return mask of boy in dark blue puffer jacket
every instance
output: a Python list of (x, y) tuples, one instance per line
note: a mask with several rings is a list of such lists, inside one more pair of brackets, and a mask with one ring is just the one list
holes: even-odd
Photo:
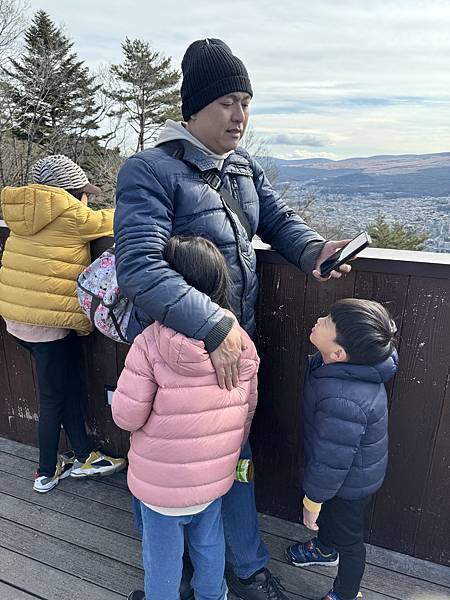
[(386, 310), (376, 302), (351, 298), (339, 301), (332, 306), (329, 315), (319, 318), (310, 335), (310, 340), (320, 351), (311, 357), (305, 380), (304, 397), (304, 437), (305, 463), (303, 511), (303, 521), (308, 528), (318, 532), (317, 537), (306, 543), (296, 543), (286, 550), (287, 559), (296, 566), (340, 564), (333, 588), (322, 600), (354, 600), (362, 597), (359, 588), (365, 566), (365, 549), (363, 541), (364, 511), (372, 496), (381, 486), (385, 475), (388, 457), (388, 411), (385, 384), (395, 374), (397, 367), (397, 355), (394, 344), (396, 327)]

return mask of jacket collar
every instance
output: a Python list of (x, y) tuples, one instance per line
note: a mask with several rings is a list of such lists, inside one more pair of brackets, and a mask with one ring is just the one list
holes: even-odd
[(309, 367), (311, 376), (316, 379), (325, 378), (333, 378), (345, 380), (358, 380), (379, 383), (385, 383), (391, 379), (396, 373), (398, 365), (398, 356), (396, 350), (386, 360), (379, 364), (371, 366), (348, 363), (331, 363), (327, 364), (323, 363), (321, 354), (318, 352), (309, 357)]
[[(216, 169), (216, 162), (214, 158), (207, 155), (194, 145), (185, 140), (181, 140), (184, 150), (183, 159), (193, 164), (203, 171), (214, 169)], [(252, 172), (249, 161), (239, 150), (231, 153), (225, 160), (221, 171), (223, 174), (230, 173), (234, 173), (246, 175), (252, 175)]]

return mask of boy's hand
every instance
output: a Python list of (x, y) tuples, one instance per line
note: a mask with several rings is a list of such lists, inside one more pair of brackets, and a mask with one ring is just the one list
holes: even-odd
[(303, 524), (309, 529), (313, 531), (318, 531), (318, 526), (316, 522), (317, 518), (318, 518), (320, 513), (318, 512), (313, 512), (309, 511), (306, 507), (303, 506)]

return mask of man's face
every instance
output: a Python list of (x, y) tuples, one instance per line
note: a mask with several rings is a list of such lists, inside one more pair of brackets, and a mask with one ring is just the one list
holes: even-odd
[(318, 318), (318, 319), (311, 332), (310, 336), (310, 340), (321, 353), (325, 363), (338, 362), (347, 360), (347, 356), (344, 349), (336, 341), (337, 332), (336, 331), (336, 327), (330, 315)]
[(188, 131), (214, 152), (218, 154), (223, 154), (232, 150), (236, 149), (247, 127), (249, 116), (250, 95), (243, 92), (235, 92), (219, 98), (209, 104), (190, 118), (187, 124)]

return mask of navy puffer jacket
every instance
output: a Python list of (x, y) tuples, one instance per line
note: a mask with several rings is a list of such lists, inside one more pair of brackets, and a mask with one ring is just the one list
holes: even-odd
[(345, 499), (360, 499), (375, 493), (381, 486), (385, 475), (388, 459), (388, 416), (387, 397), (384, 384), (392, 378), (396, 372), (398, 358), (396, 353), (379, 365), (369, 366), (341, 363), (322, 364), (322, 356), (318, 353), (310, 357), (304, 390), (304, 433), (305, 471), (303, 489), (308, 498), (315, 502), (323, 502), (336, 496)]
[[(219, 194), (202, 180), (199, 173), (189, 166), (157, 147), (135, 155), (126, 161), (119, 174), (114, 229), (115, 235), (117, 275), (119, 286), (136, 307), (126, 336), (131, 340), (154, 319), (189, 337), (203, 340), (224, 317), (224, 311), (206, 296), (193, 288), (163, 260), (163, 252), (170, 235), (198, 235), (208, 238), (216, 244), (224, 256), (231, 271), (232, 281), (232, 309), (242, 326), (251, 336), (254, 331), (254, 307), (257, 295), (256, 260), (255, 253), (243, 227), (235, 214), (224, 208)], [(222, 170), (222, 176), (226, 186), (240, 203), (247, 216), (253, 231), (297, 266), (303, 266), (302, 254), (310, 241), (320, 248), (323, 239), (306, 225), (301, 218), (286, 206), (271, 186), (260, 165), (243, 150), (238, 149), (225, 160)], [(214, 161), (188, 142), (183, 142), (185, 159), (205, 170), (214, 168)]]

